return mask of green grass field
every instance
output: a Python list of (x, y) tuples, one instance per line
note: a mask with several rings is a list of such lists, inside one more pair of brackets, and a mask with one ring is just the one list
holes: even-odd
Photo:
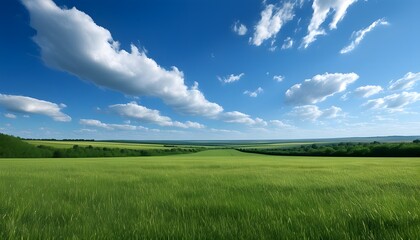
[(192, 154), (157, 157), (67, 159), (0, 159), (0, 239), (223, 239), (417, 239), (420, 235), (420, 158), (338, 158), (269, 156), (243, 153), (233, 150), (210, 150)]

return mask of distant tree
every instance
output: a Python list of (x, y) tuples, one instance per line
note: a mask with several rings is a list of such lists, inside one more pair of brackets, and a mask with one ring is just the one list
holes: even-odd
[(420, 143), (420, 139), (417, 139), (413, 141), (413, 143), (418, 144)]

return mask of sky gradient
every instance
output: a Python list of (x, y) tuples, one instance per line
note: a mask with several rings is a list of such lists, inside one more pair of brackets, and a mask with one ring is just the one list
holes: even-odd
[(0, 132), (30, 138), (75, 138), (151, 140), (184, 139), (286, 139), (404, 135), (420, 135), (420, 27), (420, 1), (328, 0), (246, 1), (195, 1), (143, 0), (139, 1), (24, 0), (7, 2), (0, 10), (0, 64)]

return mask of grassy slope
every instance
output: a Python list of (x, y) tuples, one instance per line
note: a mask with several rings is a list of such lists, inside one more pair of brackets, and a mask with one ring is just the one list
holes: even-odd
[(195, 154), (144, 158), (68, 159), (0, 159), (0, 239), (30, 237), (35, 239), (64, 238), (128, 239), (137, 238), (246, 239), (399, 239), (416, 239), (420, 233), (420, 158), (332, 158), (267, 156), (242, 153), (232, 150), (212, 150)]
[(161, 144), (149, 144), (127, 143), (110, 142), (90, 141), (53, 141), (33, 140), (25, 140), (25, 142), (29, 143), (36, 146), (42, 145), (57, 148), (71, 148), (75, 145), (83, 146), (104, 147), (110, 148), (133, 149), (164, 149), (165, 147)]
[(40, 149), (33, 145), (27, 143), (23, 141), (18, 138), (0, 133), (0, 158), (3, 157), (15, 157), (16, 155), (20, 157), (45, 157), (49, 155), (50, 155), (48, 151)]

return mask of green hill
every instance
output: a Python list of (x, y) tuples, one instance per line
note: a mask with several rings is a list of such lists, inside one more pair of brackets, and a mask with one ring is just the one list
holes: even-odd
[(20, 139), (16, 137), (3, 134), (0, 133), (0, 157), (5, 158), (13, 158), (20, 157), (24, 158), (29, 157), (52, 157), (52, 153), (51, 150), (47, 149), (40, 148), (25, 142)]

